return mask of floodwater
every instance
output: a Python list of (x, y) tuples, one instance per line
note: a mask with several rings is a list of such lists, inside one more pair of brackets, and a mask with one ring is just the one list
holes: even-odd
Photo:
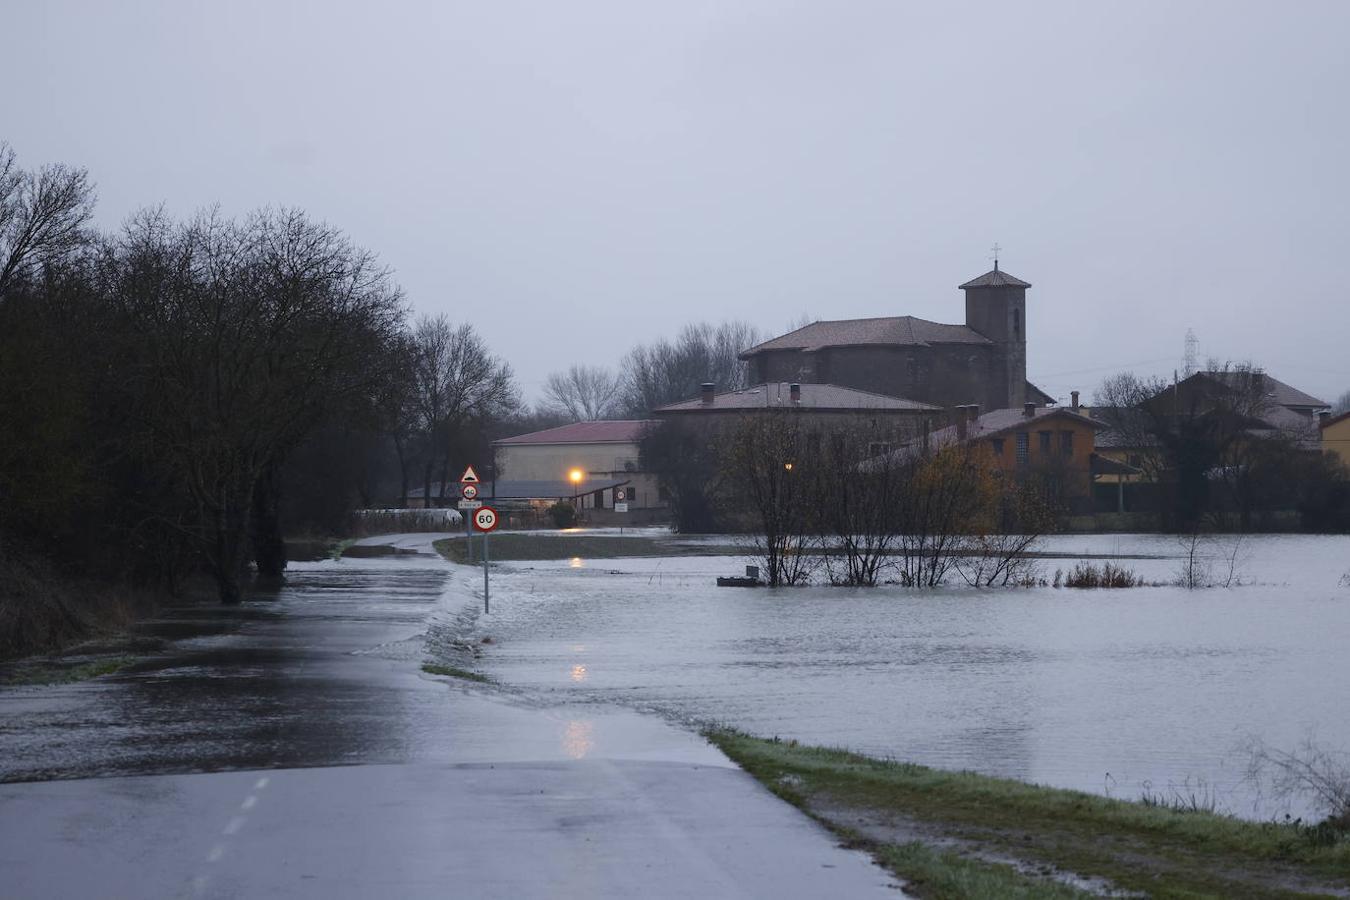
[[(1238, 586), (1189, 591), (1175, 586), (1090, 591), (1043, 588), (905, 590), (901, 588), (717, 589), (714, 576), (739, 573), (746, 560), (729, 556), (507, 563), (494, 569), (491, 615), (477, 618), (475, 636), (493, 639), (479, 667), (506, 685), (559, 702), (617, 702), (691, 723), (707, 722), (954, 769), (964, 769), (1134, 799), (1146, 792), (1192, 796), (1235, 814), (1259, 818), (1310, 812), (1303, 803), (1277, 800), (1244, 779), (1251, 739), (1288, 751), (1310, 737), (1329, 750), (1350, 751), (1350, 586), (1342, 580), (1350, 566), (1350, 541), (1343, 537), (1271, 536), (1209, 542), (1201, 548), (1215, 578)], [(1041, 549), (1071, 557), (1114, 555), (1151, 582), (1175, 579), (1184, 549), (1175, 538), (1154, 536), (1072, 536), (1048, 539)], [(481, 575), (460, 567), (446, 612), (460, 617), (481, 600)], [(1074, 564), (1070, 557), (1040, 563), (1045, 578)]]

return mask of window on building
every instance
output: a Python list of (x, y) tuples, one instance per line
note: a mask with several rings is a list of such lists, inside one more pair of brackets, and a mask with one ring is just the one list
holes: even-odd
[(995, 456), (1002, 457), (1004, 450), (1005, 439), (1000, 438), (991, 439), (992, 450)]
[(1038, 431), (1039, 441), (1039, 452), (1044, 456), (1049, 456), (1052, 448), (1052, 440), (1053, 434), (1049, 431)]
[(1014, 337), (1019, 337), (1021, 330), (1021, 309), (1013, 308), (1013, 333)]
[(1067, 458), (1073, 456), (1073, 432), (1069, 430), (1060, 431), (1060, 435), (1061, 455)]
[(1018, 432), (1016, 435), (1016, 463), (1025, 465), (1028, 461), (1028, 454), (1029, 434), (1026, 432)]

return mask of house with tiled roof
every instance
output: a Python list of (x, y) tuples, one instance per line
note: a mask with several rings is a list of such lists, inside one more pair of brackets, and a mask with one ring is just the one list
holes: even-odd
[(704, 384), (699, 397), (659, 407), (652, 412), (659, 421), (689, 425), (710, 433), (734, 425), (746, 416), (790, 410), (807, 429), (853, 428), (865, 424), (882, 444), (897, 445), (942, 419), (945, 412), (932, 404), (830, 384), (779, 383), (759, 384), (740, 390), (717, 393), (713, 384)]
[(965, 323), (957, 324), (938, 323), (910, 315), (814, 322), (745, 350), (740, 357), (749, 364), (751, 382), (825, 384), (906, 399), (943, 408), (974, 404), (986, 410), (1019, 409), (1028, 401), (1044, 406), (1054, 400), (1026, 381), (1027, 323), (1026, 291), (1032, 285), (999, 269), (996, 260), (994, 269), (959, 286), (965, 296)]
[(1040, 406), (1029, 401), (1019, 409), (999, 409), (982, 413), (978, 406), (958, 407), (954, 412), (954, 422), (910, 441), (897, 452), (910, 455), (928, 454), (957, 444), (969, 444), (983, 448), (997, 469), (1012, 477), (1035, 473), (1053, 475), (1059, 480), (1064, 497), (1075, 511), (1086, 511), (1095, 479), (1102, 475), (1134, 471), (1097, 455), (1096, 434), (1105, 428), (1103, 423), (1093, 418), (1087, 408), (1078, 406), (1076, 392), (1071, 406)]

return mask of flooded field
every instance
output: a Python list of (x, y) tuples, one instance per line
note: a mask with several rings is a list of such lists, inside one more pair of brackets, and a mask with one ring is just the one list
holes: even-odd
[[(479, 666), (502, 683), (561, 701), (618, 702), (691, 722), (719, 722), (762, 734), (1137, 799), (1142, 793), (1194, 795), (1239, 815), (1266, 817), (1307, 810), (1266, 797), (1243, 779), (1251, 738), (1288, 750), (1310, 736), (1331, 750), (1350, 750), (1350, 587), (1341, 581), (1350, 565), (1350, 541), (1343, 537), (1280, 537), (1214, 540), (1202, 548), (1215, 579), (1241, 585), (1197, 590), (1166, 586), (1109, 591), (1026, 588), (979, 590), (954, 585), (930, 591), (882, 588), (717, 589), (714, 576), (738, 573), (746, 560), (735, 557), (676, 557), (505, 563), (494, 576), (492, 615), (477, 620), (477, 635), (493, 638)], [(1115, 556), (1150, 582), (1176, 579), (1185, 549), (1173, 537), (1073, 536), (1046, 540), (1042, 550), (1064, 556), (1039, 563), (1047, 580), (1080, 557)], [(471, 569), (459, 569), (447, 612), (462, 615), (482, 585)]]

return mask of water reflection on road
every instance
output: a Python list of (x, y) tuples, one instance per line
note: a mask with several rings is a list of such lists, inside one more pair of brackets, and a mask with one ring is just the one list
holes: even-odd
[(376, 561), (296, 567), (274, 600), (254, 600), (237, 607), (203, 606), (169, 610), (162, 619), (144, 625), (144, 632), (170, 640), (166, 650), (116, 676), (79, 684), (8, 689), (4, 693), (4, 715), (0, 720), (0, 781), (64, 777), (405, 761), (433, 752), (436, 732), (454, 728), (438, 693), (417, 678), (426, 619), (438, 607), (447, 572), (437, 559), (421, 563)]

